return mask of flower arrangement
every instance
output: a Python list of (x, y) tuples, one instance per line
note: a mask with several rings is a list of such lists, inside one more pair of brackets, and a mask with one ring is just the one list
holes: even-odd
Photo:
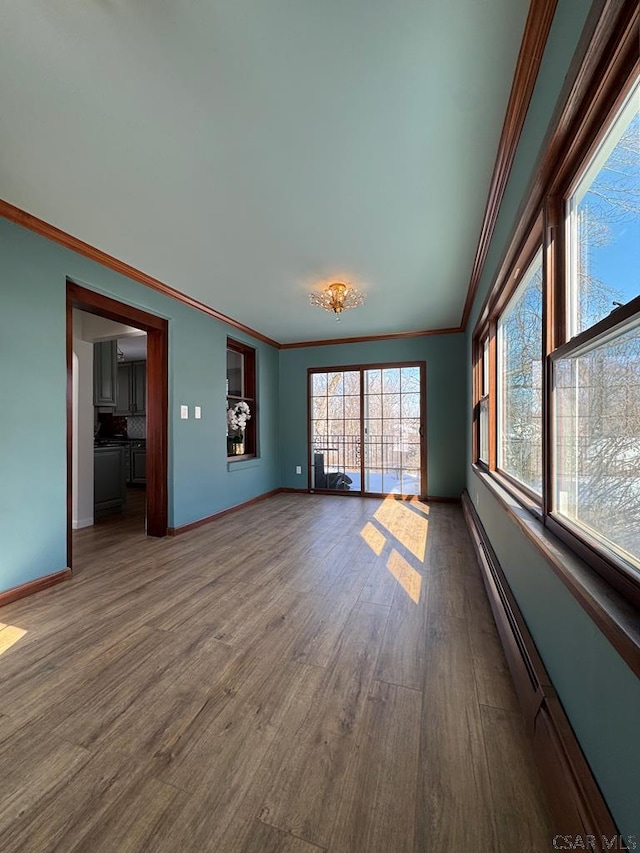
[(227, 422), (229, 430), (236, 433), (240, 432), (245, 429), (247, 422), (251, 417), (249, 405), (245, 401), (241, 401), (230, 408), (227, 403)]

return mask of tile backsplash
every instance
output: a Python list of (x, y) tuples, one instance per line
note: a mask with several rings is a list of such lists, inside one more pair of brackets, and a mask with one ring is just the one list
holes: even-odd
[(146, 438), (146, 416), (129, 416), (127, 419), (127, 434), (129, 438), (141, 439)]

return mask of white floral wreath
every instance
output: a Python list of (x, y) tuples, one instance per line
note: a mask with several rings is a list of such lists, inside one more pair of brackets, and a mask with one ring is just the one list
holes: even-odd
[(249, 406), (246, 402), (241, 401), (231, 407), (227, 406), (227, 423), (230, 430), (235, 431), (240, 431), (245, 429), (247, 421), (251, 418), (251, 414)]

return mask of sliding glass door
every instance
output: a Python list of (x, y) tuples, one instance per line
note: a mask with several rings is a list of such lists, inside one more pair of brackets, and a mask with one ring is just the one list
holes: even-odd
[(426, 495), (424, 420), (425, 363), (403, 363), (328, 370), (309, 369), (310, 489), (373, 494)]

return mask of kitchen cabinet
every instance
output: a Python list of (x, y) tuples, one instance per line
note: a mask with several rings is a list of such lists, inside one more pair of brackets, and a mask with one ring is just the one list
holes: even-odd
[(119, 416), (129, 416), (133, 415), (140, 416), (146, 414), (146, 361), (138, 361), (117, 364), (117, 372), (115, 414)]
[(109, 445), (94, 448), (94, 512), (96, 516), (109, 512), (121, 510), (126, 498), (126, 482), (127, 474), (125, 466), (125, 448), (121, 445)]
[(116, 406), (117, 368), (117, 340), (94, 343), (93, 374), (94, 372), (93, 393), (95, 406)]
[(146, 484), (146, 447), (141, 447), (131, 446), (130, 473), (130, 482), (134, 484)]

